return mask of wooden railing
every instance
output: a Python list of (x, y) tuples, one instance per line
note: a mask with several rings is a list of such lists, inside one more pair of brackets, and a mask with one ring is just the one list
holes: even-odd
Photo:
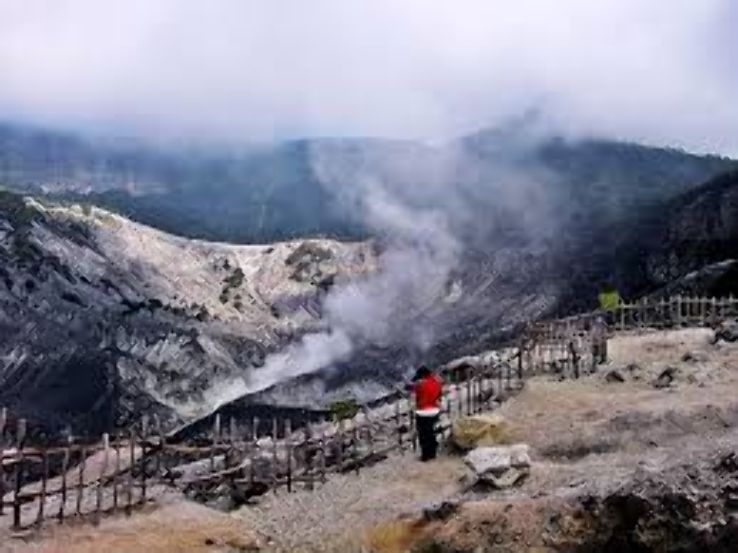
[(690, 297), (674, 296), (653, 300), (645, 299), (635, 302), (623, 302), (616, 309), (606, 312), (600, 310), (547, 321), (539, 321), (530, 323), (527, 334), (539, 341), (560, 341), (578, 334), (588, 333), (598, 324), (604, 323), (610, 331), (620, 331), (650, 328), (678, 328), (684, 326), (713, 326), (723, 320), (730, 318), (738, 318), (738, 299), (731, 296), (722, 298), (708, 297)]
[[(298, 428), (290, 418), (262, 420), (254, 416), (249, 424), (237, 424), (231, 418), (225, 427), (218, 412), (212, 416), (206, 438), (186, 439), (165, 434), (156, 417), (146, 417), (134, 430), (104, 436), (95, 444), (82, 444), (71, 438), (60, 444), (32, 444), (27, 438), (27, 421), (13, 417), (6, 409), (0, 409), (0, 528), (4, 517), (12, 513), (12, 527), (18, 529), (39, 526), (45, 521), (90, 518), (97, 522), (106, 512), (130, 512), (147, 502), (152, 486), (175, 486), (195, 493), (225, 484), (248, 496), (284, 489), (290, 493), (300, 484), (308, 489), (325, 482), (332, 472), (358, 471), (396, 451), (416, 449), (417, 441), (412, 400), (406, 395), (371, 409), (364, 405), (353, 418), (311, 421)], [(728, 317), (738, 317), (738, 298), (684, 298), (678, 296), (670, 299), (623, 304), (611, 313), (596, 312), (530, 324), (507, 356), (487, 366), (465, 362), (441, 371), (445, 382), (442, 415), (436, 432), (443, 438), (448, 436), (452, 420), (493, 408), (522, 387), (526, 377), (547, 371), (574, 378), (595, 370), (608, 335), (614, 330), (713, 325)]]
[[(5, 427), (0, 434), (14, 442), (3, 449), (0, 464), (0, 527), (4, 516), (10, 515), (13, 529), (35, 528), (51, 518), (59, 522), (83, 518), (99, 521), (106, 513), (130, 512), (147, 502), (152, 486), (175, 486), (195, 494), (225, 483), (247, 495), (283, 489), (290, 493), (299, 485), (311, 489), (327, 480), (330, 473), (360, 470), (396, 451), (417, 449), (417, 439), (413, 405), (410, 397), (406, 396), (373, 410), (364, 408), (352, 418), (312, 422), (294, 431), (291, 419), (262, 421), (255, 417), (249, 425), (223, 424), (219, 414), (214, 414), (208, 443), (174, 442), (167, 437), (155, 417), (123, 434), (104, 434), (97, 444), (78, 444), (71, 438), (62, 444), (40, 446), (27, 443), (23, 432)], [(437, 434), (442, 438), (448, 437), (453, 419), (484, 411), (520, 389), (522, 373), (511, 362), (502, 362), (490, 367), (461, 367), (443, 372), (446, 382)], [(19, 419), (16, 426), (25, 427), (26, 421)]]

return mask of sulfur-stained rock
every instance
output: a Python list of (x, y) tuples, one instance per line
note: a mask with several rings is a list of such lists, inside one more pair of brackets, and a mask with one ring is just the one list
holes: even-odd
[(464, 450), (469, 450), (476, 447), (510, 443), (511, 439), (508, 422), (501, 416), (496, 414), (483, 414), (462, 418), (454, 421), (452, 428), (452, 440), (455, 446)]

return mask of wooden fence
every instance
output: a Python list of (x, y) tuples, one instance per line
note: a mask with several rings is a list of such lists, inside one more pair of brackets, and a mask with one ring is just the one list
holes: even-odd
[(674, 296), (669, 298), (651, 299), (646, 298), (635, 302), (623, 302), (615, 309), (609, 312), (597, 311), (566, 317), (550, 321), (540, 321), (529, 324), (528, 334), (535, 337), (536, 341), (560, 341), (577, 334), (588, 333), (602, 320), (610, 331), (616, 330), (620, 331), (651, 328), (657, 329), (702, 326), (713, 326), (723, 320), (730, 318), (738, 318), (738, 299), (732, 296), (720, 298), (712, 297), (690, 297)]
[[(222, 420), (218, 412), (212, 416), (208, 440), (177, 439), (164, 433), (156, 417), (144, 417), (139, 426), (112, 435), (106, 434), (95, 444), (78, 443), (70, 436), (61, 444), (43, 445), (28, 443), (26, 420), (13, 418), (6, 408), (0, 410), (0, 522), (10, 514), (15, 530), (41, 525), (44, 521), (89, 518), (97, 522), (105, 513), (124, 512), (128, 514), (146, 502), (153, 486), (176, 486), (194, 497), (204, 498), (224, 484), (243, 500), (266, 492), (293, 491), (298, 485), (310, 489), (326, 481), (330, 473), (360, 470), (396, 451), (418, 448), (412, 400), (407, 395), (370, 409), (365, 406), (351, 418), (308, 422), (298, 429), (289, 418), (262, 420), (254, 416), (248, 425)], [(452, 420), (493, 408), (523, 386), (524, 378), (540, 372), (553, 372), (576, 378), (597, 368), (610, 331), (650, 327), (705, 326), (738, 315), (738, 300), (732, 298), (677, 298), (624, 304), (612, 313), (596, 312), (530, 325), (508, 356), (487, 366), (465, 362), (443, 371), (445, 383), (441, 420), (436, 432), (443, 438), (448, 437)]]
[[(96, 444), (80, 444), (70, 437), (64, 444), (39, 446), (27, 443), (24, 428), (27, 422), (20, 418), (12, 430), (5, 424), (0, 430), (6, 444), (0, 459), (0, 527), (3, 516), (10, 516), (12, 527), (17, 530), (35, 527), (49, 520), (90, 519), (97, 522), (106, 514), (116, 512), (129, 513), (146, 502), (154, 486), (176, 486), (195, 497), (203, 496), (224, 483), (243, 498), (271, 491), (293, 491), (298, 485), (310, 489), (325, 482), (331, 472), (359, 471), (364, 467), (380, 460), (395, 451), (418, 448), (413, 405), (410, 397), (406, 396), (375, 409), (363, 409), (353, 417), (315, 422), (294, 431), (291, 419), (254, 420), (246, 427), (222, 420), (218, 413), (213, 416), (209, 444), (169, 441), (156, 419), (145, 420), (133, 430), (111, 435), (105, 433)], [(436, 431), (441, 438), (448, 436), (452, 419), (480, 412), (503, 400), (522, 386), (522, 372), (510, 361), (485, 368), (463, 366), (446, 372), (441, 421)], [(5, 420), (10, 418), (4, 408)]]

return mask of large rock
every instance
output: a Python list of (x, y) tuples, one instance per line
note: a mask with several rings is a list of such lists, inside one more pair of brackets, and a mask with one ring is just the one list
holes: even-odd
[(506, 420), (502, 416), (495, 414), (482, 414), (459, 419), (453, 422), (452, 429), (452, 440), (455, 446), (464, 450), (470, 450), (482, 446), (488, 446), (511, 443), (510, 436), (509, 427)]
[(719, 341), (734, 342), (738, 341), (738, 320), (727, 320), (720, 323), (715, 330), (715, 342)]
[(482, 447), (474, 449), (465, 456), (464, 461), (471, 471), (471, 484), (475, 486), (480, 484), (489, 485), (498, 489), (503, 489), (511, 487), (519, 483), (528, 476), (530, 469), (529, 447), (525, 444), (518, 444), (510, 446)]

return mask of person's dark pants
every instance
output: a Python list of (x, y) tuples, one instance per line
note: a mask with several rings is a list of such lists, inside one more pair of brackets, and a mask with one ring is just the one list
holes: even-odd
[(416, 415), (416, 426), (421, 453), (421, 460), (424, 461), (435, 459), (438, 445), (435, 432), (435, 426), (439, 418), (439, 415), (431, 416), (426, 416)]

